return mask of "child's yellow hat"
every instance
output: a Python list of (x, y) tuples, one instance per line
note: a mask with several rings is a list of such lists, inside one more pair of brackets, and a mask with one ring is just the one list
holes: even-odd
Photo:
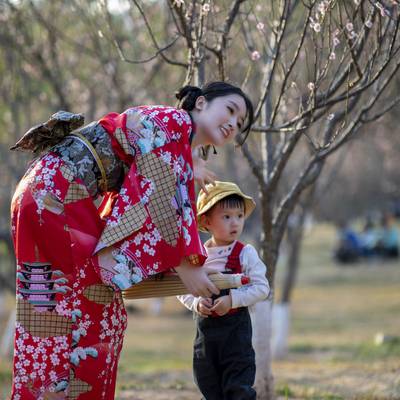
[(205, 228), (201, 225), (200, 216), (204, 214), (209, 210), (222, 199), (231, 195), (238, 195), (244, 199), (245, 207), (244, 213), (246, 218), (252, 213), (256, 205), (252, 197), (245, 195), (235, 183), (229, 182), (215, 181), (215, 185), (211, 184), (207, 184), (206, 187), (208, 194), (207, 194), (201, 189), (198, 195), (197, 200), (197, 213), (198, 229), (205, 232)]

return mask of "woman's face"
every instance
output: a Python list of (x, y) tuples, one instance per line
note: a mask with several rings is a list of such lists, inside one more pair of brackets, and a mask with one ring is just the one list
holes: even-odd
[(196, 125), (196, 136), (195, 134), (196, 145), (200, 144), (205, 145), (209, 144), (217, 146), (222, 146), (231, 141), (240, 132), (244, 125), (247, 111), (245, 102), (242, 96), (234, 94), (218, 97), (208, 102), (202, 95), (196, 101), (196, 107), (192, 112), (192, 116)]

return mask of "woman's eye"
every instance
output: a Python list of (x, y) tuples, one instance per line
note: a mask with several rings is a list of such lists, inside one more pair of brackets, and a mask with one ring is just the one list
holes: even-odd
[(235, 113), (234, 112), (234, 109), (232, 107), (228, 106), (227, 107), (228, 109), (231, 114)]
[(239, 130), (241, 130), (242, 126), (242, 124), (238, 123), (237, 125)]

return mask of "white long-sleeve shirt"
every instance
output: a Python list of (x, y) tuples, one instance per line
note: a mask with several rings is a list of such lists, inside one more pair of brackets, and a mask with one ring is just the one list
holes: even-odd
[[(234, 289), (230, 289), (232, 301), (232, 308), (243, 307), (248, 307), (251, 313), (253, 306), (258, 302), (266, 299), (269, 295), (270, 289), (266, 276), (266, 267), (259, 257), (257, 252), (252, 245), (246, 244), (242, 250), (239, 257), (242, 268), (242, 273), (250, 278), (250, 284)], [(228, 257), (231, 253), (236, 242), (231, 244), (226, 246), (212, 247), (206, 247), (208, 258), (203, 266), (211, 267), (224, 272)], [(176, 297), (191, 311), (198, 312), (198, 304), (201, 298), (189, 294)]]

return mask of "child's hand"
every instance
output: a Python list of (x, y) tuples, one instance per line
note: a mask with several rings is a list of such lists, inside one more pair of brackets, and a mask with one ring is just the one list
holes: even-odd
[(218, 298), (214, 301), (214, 305), (211, 309), (211, 311), (217, 312), (216, 313), (221, 316), (226, 314), (232, 307), (232, 302), (231, 297), (230, 295), (226, 295)]
[(211, 314), (211, 308), (213, 305), (212, 299), (210, 298), (201, 298), (198, 304), (197, 309), (198, 314), (203, 317), (206, 317)]

